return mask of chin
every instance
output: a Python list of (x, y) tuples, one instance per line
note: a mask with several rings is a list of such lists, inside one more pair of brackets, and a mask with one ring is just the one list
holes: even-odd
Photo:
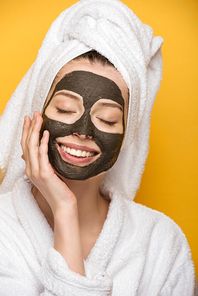
[(77, 182), (84, 182), (96, 180), (100, 180), (101, 183), (102, 181), (102, 180), (106, 172), (102, 172), (95, 176), (90, 177), (85, 180), (70, 179), (66, 178), (60, 174), (54, 169), (55, 174), (65, 183), (68, 184), (66, 183)]

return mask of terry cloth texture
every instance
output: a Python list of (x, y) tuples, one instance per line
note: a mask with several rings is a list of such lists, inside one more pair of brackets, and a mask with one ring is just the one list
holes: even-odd
[[(44, 40), (35, 62), (24, 77), (8, 103), (4, 112), (0, 119), (0, 165), (2, 170), (0, 194), (0, 296), (24, 296), (51, 295), (110, 296), (146, 296), (194, 296), (194, 270), (189, 247), (181, 230), (170, 219), (159, 213), (137, 204), (132, 201), (139, 186), (149, 148), (149, 131), (151, 110), (161, 81), (162, 70), (161, 46), (164, 40), (160, 37), (153, 37), (152, 29), (141, 22), (129, 8), (117, 0), (82, 0), (63, 12), (52, 25)], [(126, 133), (122, 148), (116, 163), (105, 175), (101, 188), (104, 194), (109, 196), (111, 200), (108, 216), (95, 245), (85, 262), (86, 277), (83, 277), (71, 271), (62, 256), (53, 249), (53, 232), (39, 208), (31, 193), (31, 184), (24, 176), (25, 165), (21, 157), (22, 152), (20, 142), (24, 116), (28, 115), (32, 117), (35, 110), (42, 111), (44, 103), (56, 74), (68, 61), (92, 49), (96, 50), (110, 60), (121, 74), (128, 85), (130, 98)]]
[(21, 82), (8, 103), (0, 121), (0, 164), (2, 171), (0, 193), (11, 191), (16, 180), (24, 174), (24, 163), (20, 157), (22, 153), (20, 143), (24, 115), (32, 116), (35, 110), (41, 111), (54, 78), (63, 65), (74, 58), (92, 49), (97, 51), (109, 59), (121, 74), (128, 85), (130, 96), (128, 118), (125, 137), (122, 149), (116, 163), (106, 174), (101, 187), (103, 191), (107, 187), (113, 191), (117, 187), (127, 199), (133, 199), (139, 187), (149, 147), (149, 135), (151, 110), (161, 81), (162, 73), (162, 67), (161, 46), (164, 40), (160, 37), (153, 37), (153, 30), (148, 26), (142, 23), (128, 7), (118, 0), (82, 0), (60, 14), (49, 30), (40, 49), (36, 60)]
[(86, 277), (82, 276), (70, 270), (65, 260), (53, 247), (53, 232), (31, 193), (31, 185), (27, 178), (22, 177), (15, 185), (13, 191), (2, 195), (0, 201), (0, 296), (34, 296), (43, 295), (48, 296), (52, 295), (61, 296), (121, 296), (192, 296), (196, 295), (194, 289), (194, 269), (188, 244), (184, 235), (178, 226), (170, 219), (161, 213), (154, 211), (132, 201), (127, 200), (116, 192), (110, 195), (111, 201), (108, 215), (103, 228), (94, 246), (85, 262)]

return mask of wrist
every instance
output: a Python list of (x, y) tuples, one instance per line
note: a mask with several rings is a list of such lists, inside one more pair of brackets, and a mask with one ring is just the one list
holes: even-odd
[(85, 275), (84, 271), (84, 267), (82, 249), (78, 217), (77, 205), (70, 207), (65, 207), (67, 208), (62, 207), (56, 210), (54, 214), (54, 249), (60, 253), (65, 259), (68, 265), (71, 270), (84, 276)]
[(78, 215), (77, 202), (76, 204), (60, 206), (55, 208), (53, 211), (54, 221), (56, 223), (58, 223), (62, 221), (74, 220), (78, 219)]

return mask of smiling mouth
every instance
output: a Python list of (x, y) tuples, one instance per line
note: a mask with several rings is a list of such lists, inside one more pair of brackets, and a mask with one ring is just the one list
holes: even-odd
[(85, 158), (92, 157), (98, 154), (97, 152), (91, 152), (83, 150), (71, 148), (69, 147), (64, 146), (66, 145), (59, 144), (59, 145), (62, 150), (70, 155), (74, 156), (78, 158)]
[(56, 145), (59, 152), (63, 160), (72, 164), (74, 164), (80, 166), (84, 166), (94, 161), (100, 156), (101, 152), (98, 150), (93, 149), (89, 147), (78, 145), (72, 143), (68, 144), (61, 142), (57, 142)]

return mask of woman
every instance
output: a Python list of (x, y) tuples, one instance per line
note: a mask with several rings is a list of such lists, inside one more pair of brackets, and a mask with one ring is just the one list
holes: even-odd
[[(194, 295), (195, 283), (194, 269), (187, 241), (178, 226), (162, 214), (131, 202), (138, 188), (148, 151), (149, 125), (151, 109), (160, 84), (162, 69), (161, 51), (162, 39), (158, 37), (153, 38), (151, 28), (142, 24), (132, 12), (120, 2), (115, 0), (102, 1), (82, 0), (61, 14), (51, 27), (45, 39), (34, 64), (22, 81), (6, 108), (1, 120), (1, 151), (0, 160), (2, 169), (1, 204), (0, 291), (2, 295), (171, 295)], [(7, 125), (10, 119), (13, 123), (6, 131), (3, 127)], [(22, 154), (19, 145), (23, 125), (23, 130), (21, 142)], [(21, 154), (24, 161), (19, 160)]]

